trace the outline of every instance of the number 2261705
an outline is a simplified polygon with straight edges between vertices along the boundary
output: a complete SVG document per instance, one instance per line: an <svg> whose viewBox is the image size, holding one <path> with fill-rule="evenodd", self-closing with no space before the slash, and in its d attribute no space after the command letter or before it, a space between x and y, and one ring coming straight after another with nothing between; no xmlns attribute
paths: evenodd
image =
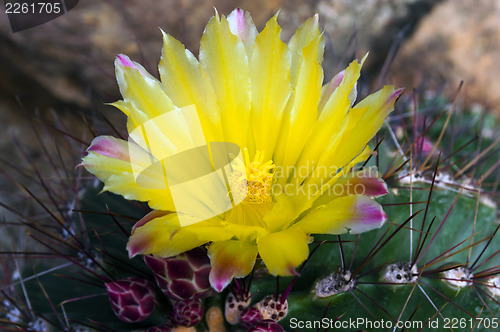
<svg viewBox="0 0 500 332"><path fill-rule="evenodd" d="M498 318L444 318L444 324L443 328L451 329L476 328L490 328L495 329L500 326Z"/></svg>
<svg viewBox="0 0 500 332"><path fill-rule="evenodd" d="M29 3L17 2L13 3L9 2L6 2L6 13L9 14L56 14L61 13L62 10L60 2L37 2Z"/></svg>

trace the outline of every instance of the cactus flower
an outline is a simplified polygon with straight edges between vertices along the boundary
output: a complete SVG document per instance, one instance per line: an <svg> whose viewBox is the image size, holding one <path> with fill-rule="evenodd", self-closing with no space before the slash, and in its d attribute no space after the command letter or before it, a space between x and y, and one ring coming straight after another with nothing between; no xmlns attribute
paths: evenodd
<svg viewBox="0 0 500 332"><path fill-rule="evenodd" d="M234 278L244 277L250 273L257 258L262 260L272 275L289 276L308 257L311 234L361 233L380 227L386 218L381 206L371 198L388 193L379 173L374 169L355 170L355 165L366 160L373 152L367 145L382 125L402 91L386 86L356 104L356 85L363 61L354 61L324 86L322 66L324 40L319 28L317 15L306 21L286 44L280 38L281 31L276 15L268 21L262 32L258 33L249 14L237 8L227 17L217 14L208 22L202 37L198 59L173 37L165 33L162 57L159 66L161 82L148 73L141 65L120 54L115 61L117 79L123 99L113 104L128 116L129 142L108 136L96 137L81 164L105 183L104 189L122 195L128 199L148 202L153 211L136 224L127 247L130 256L152 254L158 257L171 257L207 243L211 263L210 284L219 292ZM205 172L214 172L225 168L224 186L214 186L204 179L200 161L187 158L173 171L180 171L178 180L148 166L151 160L165 169L173 158L182 159L182 154L207 146L214 142L224 142L238 147L240 152L229 169L213 164ZM175 194L188 173L193 175L192 190ZM183 113L182 109L192 106L196 113ZM198 219L201 209L208 218ZM143 171L138 177L137 168Z"/></svg>
<svg viewBox="0 0 500 332"><path fill-rule="evenodd" d="M155 295L154 290L148 281L139 277L134 276L128 278L104 284L111 303L112 308L117 317L124 322L131 323L143 321L153 312L155 305Z"/></svg>

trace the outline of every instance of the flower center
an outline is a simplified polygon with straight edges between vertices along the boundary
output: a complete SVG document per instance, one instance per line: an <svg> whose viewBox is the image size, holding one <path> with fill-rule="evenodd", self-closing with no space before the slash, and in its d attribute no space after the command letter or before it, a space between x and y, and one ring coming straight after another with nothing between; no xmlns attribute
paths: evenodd
<svg viewBox="0 0 500 332"><path fill-rule="evenodd" d="M228 224L232 224L250 226L249 228L243 227L236 228L240 233L234 235L240 239L255 240L260 229L267 229L267 225L264 221L264 216L272 209L272 187L274 180L274 165L272 161L263 162L263 155L258 151L252 160L250 160L248 150L244 148L243 153L244 161L235 159L232 171L228 178L231 189L231 194L234 202L238 204L225 216L225 220ZM233 228L233 232L237 231Z"/></svg>
<svg viewBox="0 0 500 332"><path fill-rule="evenodd" d="M232 191L236 191L237 197L243 197L246 192L246 196L243 202L246 203L255 204L272 203L272 198L271 191L273 183L275 179L274 174L274 165L272 161L263 162L263 156L258 150L251 162L247 149L244 149L243 153L245 165L239 165L237 164L230 177L230 182Z"/></svg>

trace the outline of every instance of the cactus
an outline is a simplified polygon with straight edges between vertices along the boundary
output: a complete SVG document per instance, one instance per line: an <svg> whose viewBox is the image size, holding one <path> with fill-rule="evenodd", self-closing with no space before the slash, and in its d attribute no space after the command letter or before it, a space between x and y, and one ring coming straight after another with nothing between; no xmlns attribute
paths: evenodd
<svg viewBox="0 0 500 332"><path fill-rule="evenodd" d="M420 109L414 109L411 96L401 98L387 124L370 144L378 152L364 163L363 168L377 167L383 174L389 193L376 199L383 207L388 220L381 228L360 234L316 235L309 245L309 255L293 276L275 277L258 258L251 274L235 279L220 293L209 286L210 258L204 245L169 258L146 255L129 258L125 247L135 224L151 211L147 205L102 190L102 184L79 178L73 184L65 183L66 188L78 188L59 201L52 198L59 197L56 184L45 185L48 200L26 192L46 211L43 221L18 211L31 238L59 258L53 261L37 260L36 265L17 264L2 291L3 309L0 313L0 325L6 330L37 331L171 331L184 327L199 331L312 331L331 329L347 330L398 330L417 331L435 328L439 330L500 330L500 264L498 206L498 122L490 115L464 110L459 113L440 96L421 100ZM87 147L74 142L78 151ZM401 114L412 113L410 119Z"/></svg>

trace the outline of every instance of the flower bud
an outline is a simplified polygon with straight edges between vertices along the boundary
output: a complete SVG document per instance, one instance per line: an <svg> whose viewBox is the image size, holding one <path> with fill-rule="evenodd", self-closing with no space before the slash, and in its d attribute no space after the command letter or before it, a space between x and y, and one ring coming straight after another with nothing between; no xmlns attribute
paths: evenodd
<svg viewBox="0 0 500 332"><path fill-rule="evenodd" d="M204 314L203 302L199 299L192 299L190 300L178 301L174 303L174 321L178 324L186 327L190 327L196 325L201 322Z"/></svg>
<svg viewBox="0 0 500 332"><path fill-rule="evenodd" d="M140 322L147 318L152 312L155 306L155 294L152 286L146 279L134 276L128 278L104 284L111 303L112 309L118 318L123 321L129 323Z"/></svg>
<svg viewBox="0 0 500 332"><path fill-rule="evenodd" d="M210 285L209 281L210 265L210 261L206 252L206 248L199 247L174 257L162 258L151 256L145 256L144 259L146 264L153 273L157 284L164 294L169 298L176 301L203 298L215 294L215 292Z"/></svg>
<svg viewBox="0 0 500 332"><path fill-rule="evenodd" d="M250 329L258 323L263 321L263 317L259 309L255 307L251 307L244 309L240 317L241 325L244 329L248 330Z"/></svg>

